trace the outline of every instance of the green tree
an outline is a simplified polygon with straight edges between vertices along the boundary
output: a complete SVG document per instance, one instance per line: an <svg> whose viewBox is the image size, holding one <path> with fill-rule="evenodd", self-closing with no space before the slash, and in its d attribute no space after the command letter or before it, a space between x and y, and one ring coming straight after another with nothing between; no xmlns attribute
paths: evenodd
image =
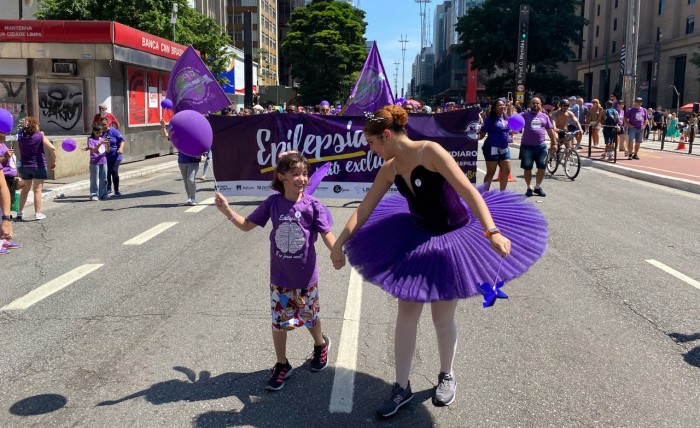
<svg viewBox="0 0 700 428"><path fill-rule="evenodd" d="M51 20L93 20L114 21L160 37L173 40L173 32L170 20L173 0L111 0L107 2L95 0L41 0L38 5L37 18ZM230 55L223 48L230 43L230 38L221 26L217 25L212 19L204 16L188 6L186 0L178 0L178 15L175 34L175 41L184 45L192 44L195 49L199 50L203 58L208 58L207 64L215 76L223 72L230 59Z"/></svg>
<svg viewBox="0 0 700 428"><path fill-rule="evenodd" d="M700 53L694 51L689 61L693 64L698 68L700 69ZM700 80L700 78L696 79L699 80Z"/></svg>
<svg viewBox="0 0 700 428"><path fill-rule="evenodd" d="M295 9L288 24L288 33L281 45L282 52L288 57L292 65L292 74L300 83L300 98L303 103L315 104L325 99L334 103L345 101L366 58L367 54L364 35L366 24L364 11L353 8L349 3L330 0L314 0L304 7Z"/></svg>
<svg viewBox="0 0 700 428"><path fill-rule="evenodd" d="M519 32L519 12L521 4L529 4L530 13L528 30L527 75L526 81L528 89L538 93L551 93L551 86L563 87L564 93L572 93L571 86L580 87L580 82L567 79L555 70L558 64L568 62L577 58L571 48L582 42L582 31L585 20L575 10L580 4L580 0L539 0L535 2L526 0L487 0L480 6L471 8L466 16L459 18L456 27L459 37L458 51L466 58L473 58L473 68L484 70L491 76L492 83L487 82L486 86L496 90L500 85L510 89L514 86L514 78L515 70Z"/></svg>

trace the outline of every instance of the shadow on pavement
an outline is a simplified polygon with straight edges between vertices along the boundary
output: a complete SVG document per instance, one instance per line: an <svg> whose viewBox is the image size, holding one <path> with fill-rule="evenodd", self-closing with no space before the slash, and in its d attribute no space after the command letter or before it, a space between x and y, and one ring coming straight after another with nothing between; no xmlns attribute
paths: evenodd
<svg viewBox="0 0 700 428"><path fill-rule="evenodd" d="M15 403L10 407L9 412L14 415L21 416L32 416L49 413L53 412L62 408L67 404L67 400L64 396L57 394L40 394L25 398Z"/></svg>
<svg viewBox="0 0 700 428"><path fill-rule="evenodd" d="M694 348L690 349L684 356L684 360L689 364L694 366L700 368L700 345ZM693 341L700 340L700 333L691 334L673 333L668 334L672 339L678 343L684 343Z"/></svg>
<svg viewBox="0 0 700 428"><path fill-rule="evenodd" d="M177 366L172 369L184 374L187 379L172 379L157 383L148 388L115 400L103 401L96 406L118 405L132 399L142 397L152 404L157 405L187 401L192 402L237 397L241 404L228 411L211 411L195 416L192 422L195 427L270 426L318 426L332 424L339 426L365 426L373 424L384 426L431 426L434 422L422 402L431 400L433 389L414 392L414 398L394 416L386 421L376 417L374 411L381 401L387 398L392 386L385 381L359 372L355 374L353 406L351 413L330 413L329 408L335 371L331 367L319 373L310 372L308 364L297 367L282 389L274 392L263 390L271 372L264 370L248 373L228 372L213 377L209 371L201 371L197 374L189 368Z"/></svg>

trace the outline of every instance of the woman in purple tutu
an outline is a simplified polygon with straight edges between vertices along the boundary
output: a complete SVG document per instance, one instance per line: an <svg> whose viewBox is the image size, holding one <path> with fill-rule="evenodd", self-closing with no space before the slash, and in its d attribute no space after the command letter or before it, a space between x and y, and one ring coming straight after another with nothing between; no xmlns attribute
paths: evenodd
<svg viewBox="0 0 700 428"><path fill-rule="evenodd" d="M512 192L483 192L473 187L450 154L437 143L429 141L413 141L406 134L407 112L399 106L388 106L369 115L364 128L365 138L371 150L385 161L366 196L347 222L330 253L333 264L339 270L345 263L345 252L349 261L363 277L398 298L398 312L395 333L395 350L396 380L390 396L376 411L381 417L389 417L412 399L409 375L416 342L417 326L424 303L430 303L433 322L436 330L440 360L440 371L433 399L435 405L444 407L455 400L456 384L453 368L457 339L457 330L454 316L459 299L479 294L479 285L499 279L505 281L518 277L543 254L547 239L547 223L537 208ZM394 182L401 194L382 199Z"/></svg>

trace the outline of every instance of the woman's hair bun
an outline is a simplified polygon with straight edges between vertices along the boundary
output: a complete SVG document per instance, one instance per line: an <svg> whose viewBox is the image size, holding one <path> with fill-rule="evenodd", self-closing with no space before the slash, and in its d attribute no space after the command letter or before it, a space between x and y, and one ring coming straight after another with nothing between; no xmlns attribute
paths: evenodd
<svg viewBox="0 0 700 428"><path fill-rule="evenodd" d="M389 105L384 108L390 113L392 117L392 121L394 126L402 127L406 125L408 121L408 113L403 107L394 105Z"/></svg>

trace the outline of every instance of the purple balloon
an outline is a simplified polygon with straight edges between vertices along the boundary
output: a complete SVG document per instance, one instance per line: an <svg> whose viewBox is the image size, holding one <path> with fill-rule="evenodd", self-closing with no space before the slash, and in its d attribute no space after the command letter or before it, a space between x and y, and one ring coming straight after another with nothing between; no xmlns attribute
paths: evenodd
<svg viewBox="0 0 700 428"><path fill-rule="evenodd" d="M8 110L0 108L0 132L7 134L11 132L14 121L12 114Z"/></svg>
<svg viewBox="0 0 700 428"><path fill-rule="evenodd" d="M67 152L71 152L75 150L77 146L77 144L75 140L68 138L62 142L62 146L63 150Z"/></svg>
<svg viewBox="0 0 700 428"><path fill-rule="evenodd" d="M200 156L211 148L213 136L213 132L209 121L201 114L193 110L182 110L174 115L170 121L170 138L173 145L177 150L189 156L194 157Z"/></svg>
<svg viewBox="0 0 700 428"><path fill-rule="evenodd" d="M172 109L173 105L172 101L170 99L164 98L161 102L161 107L164 109Z"/></svg>
<svg viewBox="0 0 700 428"><path fill-rule="evenodd" d="M508 125L510 130L514 132L518 132L522 130L524 128L525 122L524 117L519 114L515 114L508 118Z"/></svg>

